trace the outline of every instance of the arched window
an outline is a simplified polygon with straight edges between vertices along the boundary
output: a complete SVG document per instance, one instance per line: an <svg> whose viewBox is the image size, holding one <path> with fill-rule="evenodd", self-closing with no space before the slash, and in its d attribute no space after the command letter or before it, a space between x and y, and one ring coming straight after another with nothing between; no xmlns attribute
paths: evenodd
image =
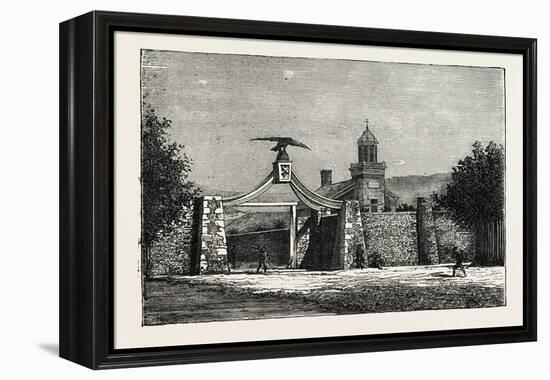
<svg viewBox="0 0 550 380"><path fill-rule="evenodd" d="M374 162L374 151L375 147L374 146L370 146L368 147L369 157L368 161L370 162Z"/></svg>
<svg viewBox="0 0 550 380"><path fill-rule="evenodd" d="M359 145L358 150L358 156L359 162L363 162L367 160L366 150L366 146L362 145Z"/></svg>
<svg viewBox="0 0 550 380"><path fill-rule="evenodd" d="M376 213L378 212L378 199L372 199L371 198L370 203L371 212Z"/></svg>

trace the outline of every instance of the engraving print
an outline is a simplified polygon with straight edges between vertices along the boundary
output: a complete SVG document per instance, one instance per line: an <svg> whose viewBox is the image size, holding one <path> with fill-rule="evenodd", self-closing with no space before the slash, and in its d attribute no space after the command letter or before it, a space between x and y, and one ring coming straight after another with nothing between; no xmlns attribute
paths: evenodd
<svg viewBox="0 0 550 380"><path fill-rule="evenodd" d="M144 325L154 325L370 313L498 307L505 306L505 72L502 68L413 64L388 62L141 50L141 283Z"/></svg>

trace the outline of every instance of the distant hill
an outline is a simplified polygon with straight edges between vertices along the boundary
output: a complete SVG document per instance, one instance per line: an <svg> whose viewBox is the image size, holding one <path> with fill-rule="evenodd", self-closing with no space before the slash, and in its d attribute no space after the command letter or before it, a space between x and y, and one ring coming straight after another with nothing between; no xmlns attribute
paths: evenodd
<svg viewBox="0 0 550 380"><path fill-rule="evenodd" d="M413 175L409 176L395 177L387 178L385 183L387 188L394 193L399 196L398 204L408 203L416 206L416 201L417 197L429 197L434 192L441 194L446 193L446 186L451 180L451 173L442 173L426 176Z"/></svg>

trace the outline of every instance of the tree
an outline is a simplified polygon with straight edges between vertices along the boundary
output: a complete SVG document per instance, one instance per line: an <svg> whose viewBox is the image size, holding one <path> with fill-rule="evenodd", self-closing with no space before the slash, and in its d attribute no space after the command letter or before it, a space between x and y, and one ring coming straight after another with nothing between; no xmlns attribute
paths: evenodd
<svg viewBox="0 0 550 380"><path fill-rule="evenodd" d="M151 245L162 236L166 236L176 227L178 219L181 215L185 206L189 206L193 197L197 192L193 182L189 181L188 177L191 172L192 160L183 152L184 146L170 141L167 130L171 128L172 122L165 118L159 119L153 109L146 109L142 122L141 159L142 209L142 241L141 239L143 270L145 277L150 277L149 262Z"/></svg>
<svg viewBox="0 0 550 380"><path fill-rule="evenodd" d="M396 208L397 213L398 212L405 212L416 211L416 209L413 205L405 203L401 204Z"/></svg>
<svg viewBox="0 0 550 380"><path fill-rule="evenodd" d="M501 145L491 142L484 148L481 142L477 141L472 145L472 154L459 161L457 166L453 168L451 181L447 186L446 194L434 197L437 206L446 208L451 214L454 220L463 226L477 232L485 224L502 220L504 213L504 168L505 164L504 155L504 149Z"/></svg>

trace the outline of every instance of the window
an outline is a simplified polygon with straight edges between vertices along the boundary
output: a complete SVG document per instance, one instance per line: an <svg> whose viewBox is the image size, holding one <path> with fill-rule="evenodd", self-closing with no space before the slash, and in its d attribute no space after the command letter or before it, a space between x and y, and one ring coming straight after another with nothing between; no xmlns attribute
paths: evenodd
<svg viewBox="0 0 550 380"><path fill-rule="evenodd" d="M378 200L376 199L372 199L370 200L371 208L371 212L375 213L378 212Z"/></svg>

